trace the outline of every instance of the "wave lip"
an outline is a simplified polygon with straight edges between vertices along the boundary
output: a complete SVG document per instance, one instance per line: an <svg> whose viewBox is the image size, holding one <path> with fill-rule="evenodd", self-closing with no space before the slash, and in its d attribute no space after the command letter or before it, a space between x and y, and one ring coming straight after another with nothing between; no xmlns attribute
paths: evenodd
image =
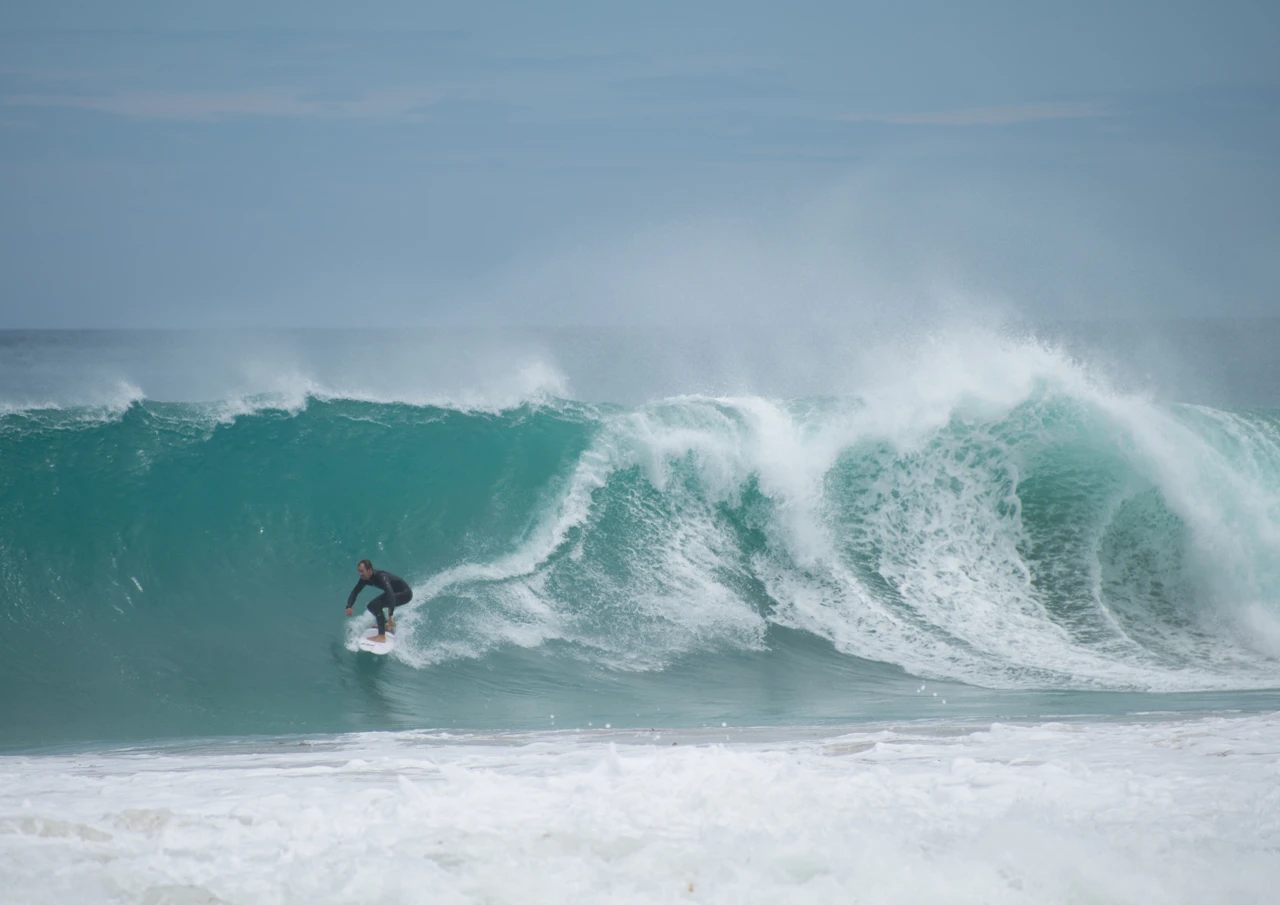
<svg viewBox="0 0 1280 905"><path fill-rule="evenodd" d="M132 407L145 401L146 396L140 387L126 381L107 382L89 392L79 394L72 400L59 402L49 398L13 400L0 400L0 419L8 416L57 418L88 422L112 420L117 419Z"/></svg>
<svg viewBox="0 0 1280 905"><path fill-rule="evenodd" d="M246 375L222 381L228 387L181 392L146 392L141 382L117 378L95 378L85 388L0 401L0 417L60 413L84 421L117 419L135 405L149 403L187 412L194 418L222 423L262 412L283 411L295 415L310 403L340 401L497 414L532 405L554 405L573 397L568 379L554 363L535 356L506 360L492 370L455 375L437 375L389 387L384 380L321 377L308 368L287 368L271 371L256 366Z"/></svg>

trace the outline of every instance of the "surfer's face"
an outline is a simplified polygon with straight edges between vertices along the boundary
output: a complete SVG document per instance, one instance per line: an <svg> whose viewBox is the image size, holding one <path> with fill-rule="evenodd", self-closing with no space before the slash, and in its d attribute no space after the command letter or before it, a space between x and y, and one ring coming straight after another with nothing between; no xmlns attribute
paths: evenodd
<svg viewBox="0 0 1280 905"><path fill-rule="evenodd" d="M372 570L366 567L361 563L357 568L359 574L363 579L367 579L372 575Z"/></svg>

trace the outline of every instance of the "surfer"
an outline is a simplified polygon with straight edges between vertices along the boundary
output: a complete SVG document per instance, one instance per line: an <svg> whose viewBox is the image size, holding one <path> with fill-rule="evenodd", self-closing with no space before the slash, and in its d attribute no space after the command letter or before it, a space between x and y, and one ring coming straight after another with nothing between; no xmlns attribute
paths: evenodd
<svg viewBox="0 0 1280 905"><path fill-rule="evenodd" d="M378 634L369 639L380 644L386 642L386 629L395 627L394 614L395 607L406 603L412 599L412 590L404 580L384 570L375 570L370 560L362 559L357 566L360 580L349 595L346 611L348 617L353 616L353 606L360 591L369 586L381 589L382 593L369 602L367 609L377 620ZM384 617L384 608L388 611Z"/></svg>

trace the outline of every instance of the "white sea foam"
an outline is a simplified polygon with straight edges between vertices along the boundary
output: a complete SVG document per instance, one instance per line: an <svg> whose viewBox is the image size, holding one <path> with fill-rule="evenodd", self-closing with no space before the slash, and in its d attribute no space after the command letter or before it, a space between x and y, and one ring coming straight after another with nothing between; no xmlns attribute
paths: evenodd
<svg viewBox="0 0 1280 905"><path fill-rule="evenodd" d="M611 732L599 731L453 738L426 732L203 748L0 759L0 854L7 900L26 903L370 903L707 902L1060 903L1088 902L1207 905L1269 902L1280 879L1280 718L1269 715L1168 721L976 726L937 724L872 727L835 735L820 730Z"/></svg>

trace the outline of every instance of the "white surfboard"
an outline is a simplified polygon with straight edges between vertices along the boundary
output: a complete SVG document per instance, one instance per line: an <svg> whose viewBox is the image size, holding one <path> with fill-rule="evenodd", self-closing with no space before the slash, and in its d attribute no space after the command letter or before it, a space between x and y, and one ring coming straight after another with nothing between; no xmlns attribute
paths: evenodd
<svg viewBox="0 0 1280 905"><path fill-rule="evenodd" d="M376 642L371 639L377 635L377 628L368 628L358 642L358 646L361 650L381 655L388 654L394 650L395 644L395 637L393 633L386 632L386 642Z"/></svg>

